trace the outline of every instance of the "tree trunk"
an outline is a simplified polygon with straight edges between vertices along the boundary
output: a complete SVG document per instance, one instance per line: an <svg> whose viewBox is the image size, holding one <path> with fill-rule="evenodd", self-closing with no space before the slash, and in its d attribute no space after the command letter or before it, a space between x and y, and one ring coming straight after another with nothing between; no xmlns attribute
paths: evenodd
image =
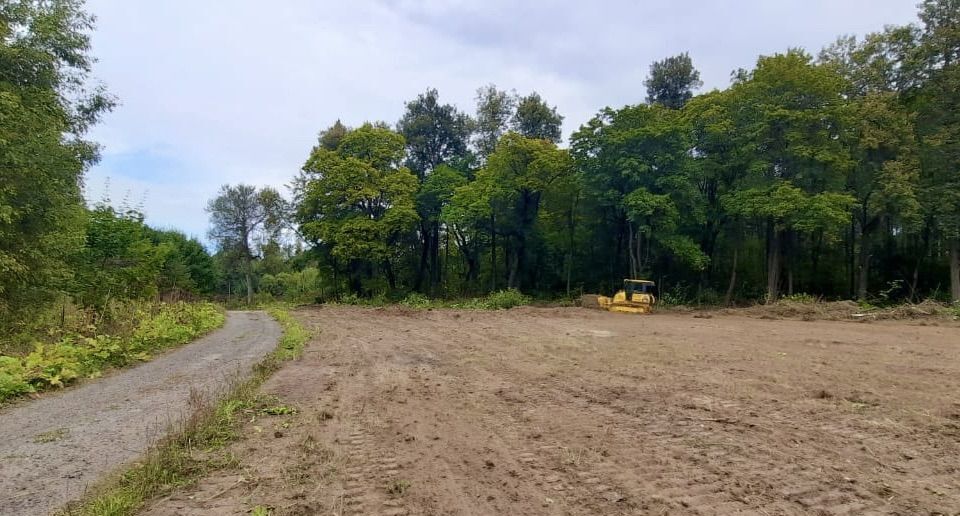
<svg viewBox="0 0 960 516"><path fill-rule="evenodd" d="M439 242L440 238L440 231L439 222L431 222L430 261L430 291L431 295L436 295L441 279Z"/></svg>
<svg viewBox="0 0 960 516"><path fill-rule="evenodd" d="M392 265L389 260L385 260L383 264L384 273L387 276L389 288L392 290L396 290L396 277L393 270Z"/></svg>
<svg viewBox="0 0 960 516"><path fill-rule="evenodd" d="M794 293L794 271L795 249L794 240L796 236L795 232L791 231L785 231L784 238L780 239L782 248L781 261L786 272L787 288L787 295L791 297Z"/></svg>
<svg viewBox="0 0 960 516"><path fill-rule="evenodd" d="M737 279L738 253L738 248L734 247L734 251L733 260L728 288L725 295L724 304L728 306L731 305Z"/></svg>
<svg viewBox="0 0 960 516"><path fill-rule="evenodd" d="M516 280L517 282L517 275L519 267L519 252L511 253L511 257L509 265L509 271L507 289L516 289L517 287Z"/></svg>
<svg viewBox="0 0 960 516"><path fill-rule="evenodd" d="M576 212L579 199L579 193L575 196L571 207L568 213L568 245L566 261L566 291L568 298L571 293L571 281L573 262L573 256L575 241L575 232Z"/></svg>
<svg viewBox="0 0 960 516"><path fill-rule="evenodd" d="M247 305L252 305L253 293L252 276L249 269L250 265L249 263L245 272L245 278L247 289Z"/></svg>
<svg viewBox="0 0 960 516"><path fill-rule="evenodd" d="M768 304L775 303L779 296L780 269L781 263L781 231L775 228L771 220L770 225L767 250L767 297L766 301Z"/></svg>
<svg viewBox="0 0 960 516"><path fill-rule="evenodd" d="M865 301L867 297L869 281L869 268L871 247L870 242L870 237L864 233L861 238L861 246L858 261L857 274L858 274L856 298L860 301Z"/></svg>
<svg viewBox="0 0 960 516"><path fill-rule="evenodd" d="M951 239L950 246L950 268L951 298L954 303L960 302L960 237L955 237Z"/></svg>
<svg viewBox="0 0 960 516"><path fill-rule="evenodd" d="M909 299L910 302L916 302L917 298L917 292L919 275L919 271L921 263L921 259L922 258L918 257L915 263L913 270L911 282L910 284Z"/></svg>
<svg viewBox="0 0 960 516"><path fill-rule="evenodd" d="M423 284L424 276L428 274L429 260L431 245L430 241L431 231L422 220L420 223L421 243L421 253L419 262L415 277L414 286L414 290L423 293Z"/></svg>
<svg viewBox="0 0 960 516"><path fill-rule="evenodd" d="M441 285L447 285L448 281L448 269L450 258L450 230L449 226L447 226L444 233L445 235L445 245L443 266L441 280Z"/></svg>
<svg viewBox="0 0 960 516"><path fill-rule="evenodd" d="M496 264L497 260L497 254L496 229L495 221L496 223L495 215L491 214L491 266L492 270L491 275L491 292L495 292L497 287L497 268Z"/></svg>

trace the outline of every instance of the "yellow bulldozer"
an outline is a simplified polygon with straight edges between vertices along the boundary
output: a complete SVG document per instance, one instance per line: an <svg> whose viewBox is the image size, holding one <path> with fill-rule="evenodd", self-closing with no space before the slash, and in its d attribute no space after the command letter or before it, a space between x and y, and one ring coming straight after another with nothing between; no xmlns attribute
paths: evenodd
<svg viewBox="0 0 960 516"><path fill-rule="evenodd" d="M584 295L581 299L581 306L585 307L605 310L613 312L646 314L651 312L653 305L657 302L653 292L655 285L654 281L635 279L624 279L623 288L612 297L596 295Z"/></svg>

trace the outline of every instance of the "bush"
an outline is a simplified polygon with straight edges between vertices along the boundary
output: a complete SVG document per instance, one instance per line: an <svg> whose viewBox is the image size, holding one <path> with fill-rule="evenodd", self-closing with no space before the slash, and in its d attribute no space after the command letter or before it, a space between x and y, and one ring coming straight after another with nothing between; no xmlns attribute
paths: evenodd
<svg viewBox="0 0 960 516"><path fill-rule="evenodd" d="M222 325L225 319L223 311L215 305L208 303L189 304L181 303L155 305L149 309L139 308L129 314L132 319L128 324L136 324L129 335L113 335L99 334L89 337L78 333L63 335L54 343L35 343L33 351L21 357L0 355L0 401L24 394L66 385L80 378L98 376L103 369L111 367L122 367L134 362L148 360L151 353L188 342Z"/></svg>
<svg viewBox="0 0 960 516"><path fill-rule="evenodd" d="M407 295L399 304L412 308L420 309L433 307L436 303L425 295L413 292Z"/></svg>
<svg viewBox="0 0 960 516"><path fill-rule="evenodd" d="M451 305L455 308L487 310L501 310L530 304L531 298L514 289L510 289L491 293L485 297L473 299L460 304Z"/></svg>
<svg viewBox="0 0 960 516"><path fill-rule="evenodd" d="M791 295L785 296L780 300L783 301L798 303L803 304L812 304L817 303L821 300L812 295L803 293L796 293Z"/></svg>

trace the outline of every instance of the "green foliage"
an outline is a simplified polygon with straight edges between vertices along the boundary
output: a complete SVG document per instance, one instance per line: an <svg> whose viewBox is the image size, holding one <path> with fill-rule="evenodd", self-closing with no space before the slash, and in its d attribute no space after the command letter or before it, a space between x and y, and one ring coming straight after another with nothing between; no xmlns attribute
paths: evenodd
<svg viewBox="0 0 960 516"><path fill-rule="evenodd" d="M688 53L684 53L653 63L650 68L650 77L644 82L647 89L647 102L651 104L658 104L671 109L681 109L693 96L693 91L703 85L698 71L694 67Z"/></svg>
<svg viewBox="0 0 960 516"><path fill-rule="evenodd" d="M782 299L789 302L804 304L811 304L816 303L820 300L817 297L809 294L801 293L795 293L795 294L784 296Z"/></svg>
<svg viewBox="0 0 960 516"><path fill-rule="evenodd" d="M157 295L160 273L173 247L163 244L156 245L151 239L150 231L144 223L142 214L131 209L122 214L107 205L100 205L90 212L86 235L86 242L79 258L80 265L77 275L79 297L84 304L101 308L106 306L113 299L146 299Z"/></svg>
<svg viewBox="0 0 960 516"><path fill-rule="evenodd" d="M92 26L92 17L83 12L81 2L74 0L57 0L43 2L9 1L0 3L0 186L0 326L6 326L49 302L69 287L71 277L70 258L81 248L83 241L84 203L81 193L82 174L97 158L97 145L84 139L87 130L113 103L100 87L89 85L88 78L93 60L88 54L90 45L88 33Z"/></svg>
<svg viewBox="0 0 960 516"><path fill-rule="evenodd" d="M190 304L174 303L175 304L142 305L129 314L136 325L129 334L116 335L100 334L93 330L94 335L68 334L51 343L36 342L33 351L23 356L0 356L0 401L23 394L67 385L79 379L98 376L105 368L121 367L150 358L150 354L190 341L222 325L224 321L224 314L217 306L207 303Z"/></svg>
<svg viewBox="0 0 960 516"><path fill-rule="evenodd" d="M799 49L759 57L752 68L736 71L730 87L695 96L700 76L686 53L651 64L646 102L601 110L572 134L569 150L557 148L563 117L535 92L524 97L491 85L478 89L473 121L430 89L408 103L395 133L382 123L351 130L338 123L323 132L295 184L298 229L311 248L283 256L264 249L247 287L260 289L262 298L289 298L279 275L315 267L323 296L370 306L414 292L435 297L477 296L506 287L547 298L562 292L610 292L626 277L654 279L682 301L732 303L809 292L818 297L872 299L883 293L893 302L944 294L948 282L952 297L960 299L960 144L960 61L956 0L925 0L920 6L920 24L888 28L862 38L841 38L816 58ZM405 300L408 306L434 306L416 295Z"/></svg>
<svg viewBox="0 0 960 516"><path fill-rule="evenodd" d="M425 295L414 292L409 294L400 301L399 304L407 307L419 309L430 308L436 306L436 303Z"/></svg>
<svg viewBox="0 0 960 516"><path fill-rule="evenodd" d="M302 199L298 212L302 234L310 241L330 246L332 255L340 260L381 264L393 258L393 244L401 233L412 228L419 218L414 207L414 196L417 189L417 179L407 168L398 166L403 157L404 143L403 137L389 130L367 124L345 135L336 151L315 148L304 167L303 191L299 194Z"/></svg>
<svg viewBox="0 0 960 516"><path fill-rule="evenodd" d="M504 310L520 306L528 305L532 302L531 298L514 289L508 289L495 292L481 298L472 299L464 302L451 304L451 307L464 309L487 310Z"/></svg>
<svg viewBox="0 0 960 516"><path fill-rule="evenodd" d="M280 307L272 307L267 310L270 315L279 322L284 331L276 351L274 352L278 360L286 360L298 357L302 352L304 347L309 340L310 334L288 311Z"/></svg>
<svg viewBox="0 0 960 516"><path fill-rule="evenodd" d="M450 104L439 105L437 89L429 89L423 94L419 95L417 99L407 103L404 116L398 123L397 132L404 137L408 150L407 165L422 181L428 172L455 157L465 154L472 122L467 115L463 114Z"/></svg>
<svg viewBox="0 0 960 516"><path fill-rule="evenodd" d="M534 92L529 95L517 99L516 111L511 120L512 130L528 138L547 140L556 143L560 143L563 116L559 114L555 107L550 107L541 97L538 93Z"/></svg>

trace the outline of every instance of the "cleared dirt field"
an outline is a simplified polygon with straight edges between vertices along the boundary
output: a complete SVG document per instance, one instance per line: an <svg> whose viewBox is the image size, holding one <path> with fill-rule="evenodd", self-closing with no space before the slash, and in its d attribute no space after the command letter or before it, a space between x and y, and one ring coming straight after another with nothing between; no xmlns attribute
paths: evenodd
<svg viewBox="0 0 960 516"><path fill-rule="evenodd" d="M278 371L263 388L298 413L253 417L233 450L240 464L149 506L148 514L244 514L259 506L280 514L489 515L564 514L960 514L960 327L897 324L779 321L722 316L705 319L682 314L622 315L576 309L517 309L505 312L423 311L328 307L299 311L299 318L319 332L302 359Z"/></svg>

